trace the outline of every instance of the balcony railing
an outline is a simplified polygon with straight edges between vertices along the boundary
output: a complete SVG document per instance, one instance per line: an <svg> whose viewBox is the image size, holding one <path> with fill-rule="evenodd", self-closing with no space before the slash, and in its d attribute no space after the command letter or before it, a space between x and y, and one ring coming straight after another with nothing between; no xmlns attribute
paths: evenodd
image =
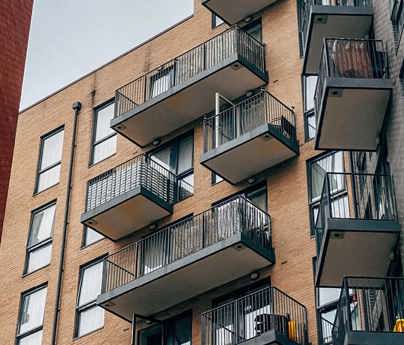
<svg viewBox="0 0 404 345"><path fill-rule="evenodd" d="M372 8L372 0L305 0L303 5L302 5L300 17L301 19L300 26L301 36L303 40L303 45L305 45L308 39L309 31L309 27L311 11L313 6L331 6L336 8L341 7L367 8Z"/></svg>
<svg viewBox="0 0 404 345"><path fill-rule="evenodd" d="M395 221L398 219L395 195L393 185L393 180L391 176L385 175L359 174L343 173L327 173L325 176L316 225L316 230L317 250L320 251L323 239L326 220L331 218L344 219L372 220L387 221Z"/></svg>
<svg viewBox="0 0 404 345"><path fill-rule="evenodd" d="M370 333L370 336L375 333L402 333L402 341L394 344L402 344L404 340L404 307L404 278L378 278L356 277L346 277L344 281L339 302L335 321L332 333L335 345L343 345L348 332L353 332ZM380 343L393 344L389 342L382 342Z"/></svg>
<svg viewBox="0 0 404 345"><path fill-rule="evenodd" d="M295 115L293 111L274 96L267 92L262 90L256 94L240 102L216 115L210 115L205 117L203 122L204 134L204 152L207 152L223 144L233 140L265 124L269 124L278 129L280 133L293 142L296 142L296 128Z"/></svg>
<svg viewBox="0 0 404 345"><path fill-rule="evenodd" d="M258 291L245 296L211 310L204 312L201 316L202 345L234 345L239 344L251 339L257 338L267 332L272 330L278 333L290 341L301 345L308 344L307 339L307 312L304 306L283 292L274 287L267 287Z"/></svg>
<svg viewBox="0 0 404 345"><path fill-rule="evenodd" d="M358 39L325 38L322 51L322 57L320 62L319 75L315 93L315 107L317 119L319 115L326 78L369 79L390 79L389 67L387 51L382 40Z"/></svg>
<svg viewBox="0 0 404 345"><path fill-rule="evenodd" d="M214 244L225 240L237 234L241 234L245 238L264 251L272 248L271 244L270 217L267 213L256 207L245 198L239 196L200 214L166 227L155 233L124 248L116 253L109 256L104 260L104 276L102 293L105 293L164 267L176 261L186 257Z"/></svg>
<svg viewBox="0 0 404 345"><path fill-rule="evenodd" d="M332 323L327 320L323 318L322 317L320 321L321 323L321 332L320 345L333 345L332 331L334 326L333 323Z"/></svg>
<svg viewBox="0 0 404 345"><path fill-rule="evenodd" d="M238 56L239 60L262 75L265 74L265 52L264 45L248 34L236 27L233 27L196 47L149 72L117 90L116 95L115 117L119 116L179 85L184 84L208 70L217 67L228 59Z"/></svg>
<svg viewBox="0 0 404 345"><path fill-rule="evenodd" d="M141 155L114 168L90 180L87 187L87 195L86 212L90 211L128 192L140 187L145 188L166 203L171 204L175 202L177 185L176 176L171 172L160 165L145 155Z"/></svg>

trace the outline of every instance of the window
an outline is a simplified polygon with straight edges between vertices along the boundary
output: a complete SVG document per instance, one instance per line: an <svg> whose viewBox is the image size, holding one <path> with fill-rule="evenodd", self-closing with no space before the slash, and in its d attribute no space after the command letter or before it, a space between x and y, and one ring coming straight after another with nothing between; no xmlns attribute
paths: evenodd
<svg viewBox="0 0 404 345"><path fill-rule="evenodd" d="M220 17L219 17L214 14L212 14L212 28L215 28L225 23L224 22Z"/></svg>
<svg viewBox="0 0 404 345"><path fill-rule="evenodd" d="M326 173L343 173L344 169L343 152L335 152L333 153L324 155L308 161L308 172L309 200L310 214L311 234L315 235L315 226L317 219L324 180ZM341 178L338 177L333 185L335 188L331 192L333 199L333 204L340 206L347 204L344 179L341 174Z"/></svg>
<svg viewBox="0 0 404 345"><path fill-rule="evenodd" d="M306 142L314 138L316 134L316 121L314 109L315 105L314 103L314 99L318 76L302 76L303 90L304 113L305 127L305 138Z"/></svg>
<svg viewBox="0 0 404 345"><path fill-rule="evenodd" d="M76 336L80 337L103 327L104 323L104 309L96 305L97 296L101 293L103 261L98 260L83 267L80 270L78 296L76 310Z"/></svg>
<svg viewBox="0 0 404 345"><path fill-rule="evenodd" d="M17 329L17 345L41 345L42 341L42 335L43 323L47 291L47 286L43 286L22 294L20 305L19 318Z"/></svg>
<svg viewBox="0 0 404 345"><path fill-rule="evenodd" d="M173 141L164 147L155 151L151 155L151 159L152 159L173 173L178 176L178 199L182 200L192 195L193 193L194 178L193 171L193 161L194 141L193 134L188 134Z"/></svg>
<svg viewBox="0 0 404 345"><path fill-rule="evenodd" d="M315 112L313 111L311 111L304 114L305 126L305 140L306 142L311 140L315 138L316 134L316 121Z"/></svg>
<svg viewBox="0 0 404 345"><path fill-rule="evenodd" d="M262 42L262 28L261 19L258 19L243 27L243 31L244 31L250 35L250 36L254 37L257 41Z"/></svg>
<svg viewBox="0 0 404 345"><path fill-rule="evenodd" d="M52 236L56 203L51 204L43 207L33 212L31 218L31 222L27 246L26 262L25 266L24 273L30 273L48 265L51 259L52 241Z"/></svg>
<svg viewBox="0 0 404 345"><path fill-rule="evenodd" d="M395 37L396 46L398 49L400 42L404 27L404 1L400 0L390 0L391 12L391 20L393 24L393 29Z"/></svg>
<svg viewBox="0 0 404 345"><path fill-rule="evenodd" d="M90 227L84 226L83 241L83 247L86 247L99 241L105 238L105 237Z"/></svg>
<svg viewBox="0 0 404 345"><path fill-rule="evenodd" d="M40 153L40 157L39 162L37 179L35 192L38 193L59 183L63 145L63 141L64 131L62 127L53 132L46 135L41 138Z"/></svg>
<svg viewBox="0 0 404 345"><path fill-rule="evenodd" d="M111 101L95 109L94 114L94 123L93 136L92 149L91 164L95 164L111 156L116 152L117 138L116 132L110 127L110 122L114 116L114 101Z"/></svg>
<svg viewBox="0 0 404 345"><path fill-rule="evenodd" d="M140 345L191 345L192 337L192 312L187 312L185 313L165 321L161 324L144 329L139 332Z"/></svg>
<svg viewBox="0 0 404 345"><path fill-rule="evenodd" d="M218 175L214 173L212 173L212 185L214 185L223 181L223 178Z"/></svg>

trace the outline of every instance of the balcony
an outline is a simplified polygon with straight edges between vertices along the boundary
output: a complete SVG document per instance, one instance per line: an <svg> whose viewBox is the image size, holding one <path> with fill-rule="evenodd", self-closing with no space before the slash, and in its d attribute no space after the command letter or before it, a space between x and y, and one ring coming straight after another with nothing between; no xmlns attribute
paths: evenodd
<svg viewBox="0 0 404 345"><path fill-rule="evenodd" d="M242 20L262 10L272 4L278 0L234 0L230 3L226 0L202 0L202 4L216 15L226 22L227 24L232 25L236 24Z"/></svg>
<svg viewBox="0 0 404 345"><path fill-rule="evenodd" d="M328 38L346 37L353 38L363 38L370 32L373 21L373 13L372 0L306 0L301 10L301 23L300 23L302 39L304 47L304 61L303 74L318 74L323 43L323 39Z"/></svg>
<svg viewBox="0 0 404 345"><path fill-rule="evenodd" d="M177 183L175 175L158 164L145 156L141 155L98 176L89 181L87 187L87 195L86 210L81 217L81 222L113 240L118 240L172 213L172 206L176 198Z"/></svg>
<svg viewBox="0 0 404 345"><path fill-rule="evenodd" d="M104 262L103 285L102 292L96 303L127 320L131 320L133 314L145 317L152 317L158 313L205 292L268 266L274 263L274 254L271 243L270 216L242 197L237 197L195 216L189 217L177 223L170 225L151 235L124 248L120 251L107 257Z"/></svg>
<svg viewBox="0 0 404 345"><path fill-rule="evenodd" d="M395 345L400 345L404 344L404 278L379 278L349 277L344 279L343 287L338 306L336 318L333 330L334 345L378 345L382 344Z"/></svg>
<svg viewBox="0 0 404 345"><path fill-rule="evenodd" d="M325 176L316 225L317 256L316 285L322 287L340 287L345 276L382 276L386 274L389 268L391 255L394 251L400 232L400 226L398 222L393 182L390 176L384 175L329 173Z"/></svg>
<svg viewBox="0 0 404 345"><path fill-rule="evenodd" d="M201 345L221 345L225 344L262 345L274 344L281 345L293 345L297 344L304 345L309 344L307 333L307 311L304 306L281 291L274 287L267 287L260 290L230 302L211 310L204 312L201 316Z"/></svg>
<svg viewBox="0 0 404 345"><path fill-rule="evenodd" d="M204 152L201 158L201 163L215 173L231 183L235 184L244 180L293 157L297 155L299 151L296 135L295 115L293 111L276 98L266 91L261 91L256 94L225 110L217 115L205 116L203 125L204 131Z"/></svg>
<svg viewBox="0 0 404 345"><path fill-rule="evenodd" d="M115 118L110 122L113 128L128 139L143 147L181 127L195 120L208 111L210 106L215 100L215 92L219 92L231 99L239 97L248 91L266 84L268 79L265 67L265 46L246 33L237 28L232 28L215 37L122 87L116 91L116 97Z"/></svg>
<svg viewBox="0 0 404 345"><path fill-rule="evenodd" d="M393 82L390 78L389 71L388 57L382 41L372 40L326 39L324 43L319 77L315 93L315 107L318 132L316 138L316 149L360 150L371 151L376 150L379 134L382 127L392 91Z"/></svg>

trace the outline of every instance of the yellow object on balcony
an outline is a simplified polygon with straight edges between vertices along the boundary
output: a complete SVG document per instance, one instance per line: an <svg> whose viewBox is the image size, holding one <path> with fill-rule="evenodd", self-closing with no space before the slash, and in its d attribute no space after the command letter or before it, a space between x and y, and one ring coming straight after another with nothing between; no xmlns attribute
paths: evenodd
<svg viewBox="0 0 404 345"><path fill-rule="evenodd" d="M288 321L288 336L290 340L297 342L297 328L296 321L294 320L290 320L292 321Z"/></svg>
<svg viewBox="0 0 404 345"><path fill-rule="evenodd" d="M404 319L397 319L395 325L393 329L393 332L397 332L404 333Z"/></svg>

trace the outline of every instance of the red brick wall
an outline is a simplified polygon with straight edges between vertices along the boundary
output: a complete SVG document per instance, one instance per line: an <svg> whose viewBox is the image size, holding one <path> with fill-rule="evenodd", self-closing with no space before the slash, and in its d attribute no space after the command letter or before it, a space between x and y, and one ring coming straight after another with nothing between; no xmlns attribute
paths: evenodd
<svg viewBox="0 0 404 345"><path fill-rule="evenodd" d="M9 181L16 127L21 91L30 23L33 3L33 0L0 0L0 107L1 111L0 120L0 241L1 237L5 206Z"/></svg>

